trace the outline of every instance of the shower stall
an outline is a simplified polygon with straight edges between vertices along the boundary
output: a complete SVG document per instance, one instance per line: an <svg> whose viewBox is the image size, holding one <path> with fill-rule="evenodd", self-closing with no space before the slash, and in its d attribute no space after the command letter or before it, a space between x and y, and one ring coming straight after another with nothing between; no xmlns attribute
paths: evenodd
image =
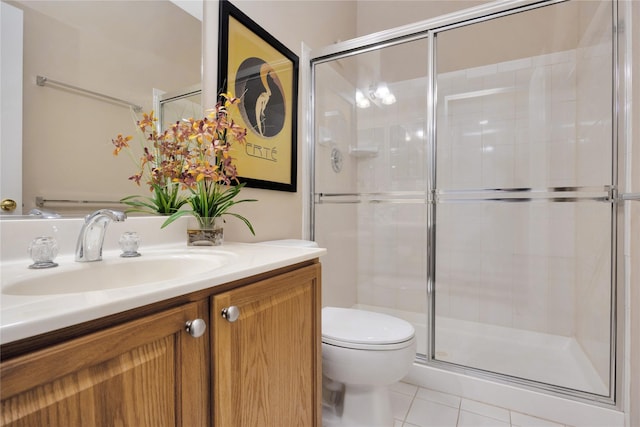
<svg viewBox="0 0 640 427"><path fill-rule="evenodd" d="M323 260L324 305L353 306L388 313L409 321L415 326L419 344L416 363L609 407L616 404L617 293L619 236L618 209L622 155L619 148L617 3L613 1L546 1L538 2L502 2L355 39L314 53L311 57L313 142L312 167L311 236L329 252Z"/></svg>

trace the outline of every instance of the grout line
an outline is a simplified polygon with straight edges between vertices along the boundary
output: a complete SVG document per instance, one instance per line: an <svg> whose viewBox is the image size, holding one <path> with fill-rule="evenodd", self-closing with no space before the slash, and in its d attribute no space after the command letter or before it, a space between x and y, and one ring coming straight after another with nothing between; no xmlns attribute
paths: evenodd
<svg viewBox="0 0 640 427"><path fill-rule="evenodd" d="M408 416L414 404L419 388L420 387L416 387L416 390L411 400L409 407L404 416L402 422L403 427L404 427L404 425L407 421Z"/></svg>

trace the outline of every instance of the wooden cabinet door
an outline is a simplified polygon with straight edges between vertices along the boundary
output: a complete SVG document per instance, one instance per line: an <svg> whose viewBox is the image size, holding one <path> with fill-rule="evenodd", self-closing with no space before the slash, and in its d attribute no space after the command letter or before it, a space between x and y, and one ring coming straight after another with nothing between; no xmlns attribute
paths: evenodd
<svg viewBox="0 0 640 427"><path fill-rule="evenodd" d="M209 383L208 333L195 339L185 331L185 322L198 318L207 319L206 302L190 304L153 315L4 362L0 366L0 389L1 403L0 426L59 426L64 427L121 426L142 427L181 426L185 427L206 426L209 422Z"/></svg>
<svg viewBox="0 0 640 427"><path fill-rule="evenodd" d="M315 264L306 267L221 294L214 296L211 310L214 395L214 426L219 427L320 427L321 383L320 265ZM240 315L233 323L221 317L222 310L231 306L238 307Z"/></svg>

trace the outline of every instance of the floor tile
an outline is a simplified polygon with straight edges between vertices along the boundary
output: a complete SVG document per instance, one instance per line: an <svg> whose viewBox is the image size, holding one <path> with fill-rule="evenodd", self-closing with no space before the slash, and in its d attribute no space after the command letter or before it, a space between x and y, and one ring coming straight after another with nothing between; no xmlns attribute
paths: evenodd
<svg viewBox="0 0 640 427"><path fill-rule="evenodd" d="M417 398L434 402L438 403L455 408L459 408L461 400L460 397L431 390L422 388L419 388L415 398Z"/></svg>
<svg viewBox="0 0 640 427"><path fill-rule="evenodd" d="M510 423L498 420L497 419L469 412L464 411L460 411L460 414L458 422L457 427L510 427Z"/></svg>
<svg viewBox="0 0 640 427"><path fill-rule="evenodd" d="M404 420L407 415L413 399L413 396L400 393L399 392L391 391L390 394L393 416L395 419Z"/></svg>
<svg viewBox="0 0 640 427"><path fill-rule="evenodd" d="M418 387L414 385L403 382L399 382L390 386L391 391L400 393L412 396L412 397L415 396L418 389Z"/></svg>
<svg viewBox="0 0 640 427"><path fill-rule="evenodd" d="M459 409L434 402L415 398L407 415L405 426L409 423L419 427L456 427Z"/></svg>
<svg viewBox="0 0 640 427"><path fill-rule="evenodd" d="M479 402L467 399L462 399L460 408L461 410L484 416L508 423L510 423L510 414L509 410L489 405Z"/></svg>
<svg viewBox="0 0 640 427"><path fill-rule="evenodd" d="M511 412L511 422L514 427L563 427L563 425L546 420L515 412Z"/></svg>

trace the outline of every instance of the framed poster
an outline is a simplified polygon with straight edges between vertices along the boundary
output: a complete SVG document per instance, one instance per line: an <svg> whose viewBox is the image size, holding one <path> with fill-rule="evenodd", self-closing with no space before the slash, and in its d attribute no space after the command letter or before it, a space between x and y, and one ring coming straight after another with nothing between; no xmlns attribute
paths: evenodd
<svg viewBox="0 0 640 427"><path fill-rule="evenodd" d="M240 182L245 182L250 187L295 192L297 169L297 105L298 57L227 0L221 0L219 19L219 54L218 87L225 92L230 92L241 100L236 111L232 111L232 117L247 129L246 144L233 146L231 154L235 161Z"/></svg>

